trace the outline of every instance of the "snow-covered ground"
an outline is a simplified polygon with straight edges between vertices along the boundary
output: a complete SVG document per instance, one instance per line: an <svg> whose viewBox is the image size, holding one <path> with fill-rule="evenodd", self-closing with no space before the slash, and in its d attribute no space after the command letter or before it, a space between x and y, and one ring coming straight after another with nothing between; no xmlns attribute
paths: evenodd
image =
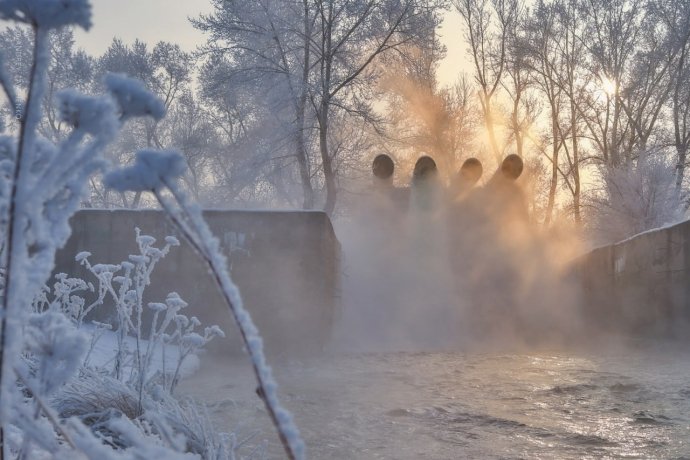
<svg viewBox="0 0 690 460"><path fill-rule="evenodd" d="M118 342L115 332L98 330L93 326L86 325L81 329L90 336L97 335L92 351L88 357L88 365L104 368L110 368L116 357L118 348ZM174 372L179 358L179 347L167 344L155 348L149 371L149 375L159 371L170 373ZM180 369L180 377L185 378L197 372L200 367L200 357L193 353L186 356L183 360ZM136 350L137 342L135 338L130 336L125 338L125 347L131 351ZM142 340L139 345L143 349L147 349L148 341ZM126 365L124 371L131 372L131 365Z"/></svg>

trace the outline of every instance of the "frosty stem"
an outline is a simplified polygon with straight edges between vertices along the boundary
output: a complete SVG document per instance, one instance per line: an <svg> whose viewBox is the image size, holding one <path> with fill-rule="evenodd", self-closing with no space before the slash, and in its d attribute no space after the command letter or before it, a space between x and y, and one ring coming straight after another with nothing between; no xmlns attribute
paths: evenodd
<svg viewBox="0 0 690 460"><path fill-rule="evenodd" d="M34 25L34 52L31 69L25 116L21 120L18 146L15 161L8 212L6 217L8 230L3 258L5 273L5 290L2 302L2 311L0 329L0 407L6 408L0 411L0 460L4 459L5 448L3 428L8 416L5 411L9 410L9 386L11 382L11 357L6 355L12 348L7 336L8 330L7 325L10 314L11 300L14 294L15 288L13 273L13 268L15 261L15 249L18 245L22 229L18 229L17 208L20 178L22 174L29 137L34 135L34 129L40 118L40 109L44 88L43 81L48 66L47 47L47 33Z"/></svg>
<svg viewBox="0 0 690 460"><path fill-rule="evenodd" d="M77 448L75 444L67 432L63 428L52 409L48 406L33 388L27 377L19 369L15 369L15 373L18 379L24 386L29 395L35 400L38 409L40 409L46 416L49 421L53 426L57 433L61 435L65 441L71 448L76 450Z"/></svg>
<svg viewBox="0 0 690 460"><path fill-rule="evenodd" d="M255 337L250 338L255 327L248 313L234 301L232 293L237 290L228 275L225 266L220 266L219 255L214 256L214 252L208 241L204 236L210 235L210 231L198 210L191 210L184 195L175 184L161 177L161 181L172 194L180 209L179 213L173 208L173 204L156 189L151 190L174 225L179 229L183 236L201 257L209 268L214 280L218 287L225 302L228 306L239 329L245 347L250 355L253 370L258 383L257 393L264 403L272 422L275 426L284 449L289 459L294 460L303 458L301 440L289 435L287 431L294 429L287 413L282 409L275 393L275 386L270 369L266 365L260 341Z"/></svg>

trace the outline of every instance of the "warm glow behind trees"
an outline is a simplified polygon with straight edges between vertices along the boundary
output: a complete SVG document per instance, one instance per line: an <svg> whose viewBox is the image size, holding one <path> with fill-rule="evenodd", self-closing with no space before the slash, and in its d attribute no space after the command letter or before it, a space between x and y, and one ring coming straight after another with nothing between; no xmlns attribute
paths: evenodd
<svg viewBox="0 0 690 460"><path fill-rule="evenodd" d="M690 7L687 1L644 2L620 0L541 0L536 2L479 0L455 0L454 5L464 23L463 32L468 55L474 66L468 73L476 83L476 104L480 107L486 131L486 146L496 157L511 151L544 163L550 170L547 202L540 220L552 222L555 211L573 217L575 221L590 224L597 214L595 209L621 176L620 170L636 170L640 155L651 155L663 162L676 162L675 175L664 180L676 180L681 194L685 168L687 96L682 90L686 77ZM655 180L662 180L664 175L655 174ZM619 171L611 178L609 170ZM482 141L481 130L476 140Z"/></svg>
<svg viewBox="0 0 690 460"><path fill-rule="evenodd" d="M194 60L193 78L182 98L178 93L170 107L179 123L194 119L194 130L149 127L151 142L171 146L184 140L190 161L199 166L188 182L196 195L218 206L299 206L337 209L355 179L367 173L369 160L381 149L394 154L404 168L405 159L428 153L436 156L445 176L450 176L460 159L478 155L490 171L505 154L519 153L533 172L530 176L535 190L535 220L549 226L555 219L568 218L588 226L595 213L594 207L616 181L604 179L612 169L634 171L642 151L673 164L675 190L684 195L687 152L690 147L690 2L686 0L635 1L631 0L460 0L444 3L412 2L419 10L411 16L391 4L350 0L341 2L264 0L245 4L243 20L262 27L266 40L228 35L226 51L239 44L247 50L261 42L271 65L244 57L208 59L213 53L209 47ZM99 27L109 27L129 44L140 34L147 41L155 31L117 25L119 13L97 0L94 13L107 12L112 24L99 20ZM398 79L393 85L385 73L431 59L426 79ZM180 29L185 51L190 51L207 32ZM197 17L196 11L213 12L216 2L187 3L187 15ZM96 51L98 41L76 40L88 46L91 56L102 54L110 39ZM408 39L421 47L421 54L409 53ZM275 34L264 26L268 17L274 18ZM328 15L342 6L348 15ZM424 4L433 13L423 18ZM438 43L438 50L430 51L429 43ZM431 27L410 27L424 22ZM214 142L199 142L205 136ZM187 132L185 139L174 134Z"/></svg>

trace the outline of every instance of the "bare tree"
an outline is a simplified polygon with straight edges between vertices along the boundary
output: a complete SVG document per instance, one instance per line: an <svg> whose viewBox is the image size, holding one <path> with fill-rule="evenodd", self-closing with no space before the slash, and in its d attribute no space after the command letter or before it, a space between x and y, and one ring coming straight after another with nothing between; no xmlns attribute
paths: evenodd
<svg viewBox="0 0 690 460"><path fill-rule="evenodd" d="M505 69L506 77L500 82L511 102L509 113L509 141L514 141L517 155L524 158L525 150L525 143L528 139L530 130L537 120L541 112L540 101L534 91L535 81L535 74L530 70L529 59L530 46L528 39L524 5L516 3L515 18L510 24L507 30Z"/></svg>
<svg viewBox="0 0 690 460"><path fill-rule="evenodd" d="M137 39L131 46L118 39L114 39L105 53L96 60L96 69L93 79L93 86L100 87L103 75L109 72L122 73L140 80L163 101L165 110L169 111L175 105L182 94L189 91L194 60L190 54L183 51L178 45L166 42L159 42L150 51L148 45ZM142 148L171 148L173 129L165 129L170 121L160 122L147 119L138 120L126 129L116 145L109 149L109 156L117 163L123 163L131 158L135 151ZM140 206L142 193L129 194L121 193L119 197L121 202L116 204L126 207L136 208ZM101 206L110 204L109 192L97 181L92 181L92 187L99 189L96 194L102 197Z"/></svg>
<svg viewBox="0 0 690 460"><path fill-rule="evenodd" d="M586 105L579 108L589 111L584 118L592 140L596 143L605 163L614 166L630 159L631 152L622 150L622 139L632 128L624 112L620 95L629 73L632 61L635 57L644 11L641 2L629 2L625 0L583 0L580 9L585 26L578 38L587 48L589 57L588 68L593 85L587 94Z"/></svg>
<svg viewBox="0 0 690 460"><path fill-rule="evenodd" d="M690 0L666 0L653 3L654 12L658 17L666 32L666 38L667 54L674 57L670 63L669 75L670 79L670 97L668 103L671 109L672 139L671 143L676 150L676 162L675 177L676 191L680 191L684 180L688 150L690 146L690 65L688 61L690 57Z"/></svg>
<svg viewBox="0 0 690 460"><path fill-rule="evenodd" d="M405 166L412 166L421 152L430 154L435 160L442 175L453 175L457 170L458 162L470 151L475 133L475 114L473 89L467 79L462 77L451 87L439 87L436 78L436 67L444 52L439 43L437 50L411 50L405 54L408 58L387 64L388 70L383 83L388 103L386 114L389 128L383 138L383 149L392 152L398 161Z"/></svg>
<svg viewBox="0 0 690 460"><path fill-rule="evenodd" d="M492 153L497 161L501 160L502 150L499 146L496 133L497 117L495 102L496 93L500 86L505 73L509 36L517 20L521 4L519 0L454 0L453 4L464 20L466 28L465 36L474 65L474 78L479 87L479 99Z"/></svg>
<svg viewBox="0 0 690 460"><path fill-rule="evenodd" d="M550 181L546 207L544 215L544 224L549 225L552 219L558 187L559 176L562 172L559 165L560 159L559 155L566 140L561 119L561 113L566 104L564 92L560 85L560 78L564 71L564 66L558 46L560 40L557 14L555 5L541 0L537 4L529 21L527 38L528 54L527 63L533 76L536 86L547 102L549 113L549 129L540 145L540 149L550 164ZM548 144L551 148L549 153L545 150Z"/></svg>
<svg viewBox="0 0 690 460"><path fill-rule="evenodd" d="M93 91L95 60L81 49L75 46L74 35L71 29L66 28L51 31L48 36L50 59L49 65L48 84L44 98L43 105L45 112L45 118L40 121L39 131L42 136L53 141L57 141L63 138L68 128L60 120L57 109L53 103L56 95L60 90L71 87L87 92ZM0 33L0 44L6 65L6 72L16 83L19 90L28 91L28 76L30 71L32 46L31 32L27 28L19 26L9 26ZM12 118L16 118L14 114L22 108L12 107Z"/></svg>
<svg viewBox="0 0 690 460"><path fill-rule="evenodd" d="M437 13L439 5L434 2L419 0L406 0L399 2L379 2L372 0L315 0L318 16L316 35L317 68L315 76L315 88L311 99L317 115L319 135L319 148L326 189L325 211L331 214L336 207L337 189L333 152L329 151L330 114L334 110L341 110L361 117L372 118L371 101L368 96L379 75L372 64L379 57L394 51L403 51L403 46L414 41L434 38L433 33L440 20Z"/></svg>
<svg viewBox="0 0 690 460"><path fill-rule="evenodd" d="M556 0L551 2L541 1L536 6L530 20L529 31L529 56L528 63L537 85L547 102L549 110L549 129L540 148L551 165L551 177L546 209L545 224L550 222L555 204L559 178L572 197L572 212L576 222L581 222L581 190L580 169L583 163L581 142L585 135L583 131L585 108L585 103L590 91L590 74L584 70L586 50L582 40L583 28L578 9L577 0ZM551 145L550 153L546 153L545 145Z"/></svg>
<svg viewBox="0 0 690 460"><path fill-rule="evenodd" d="M286 139L291 143L298 165L303 197L303 207L311 209L314 205L314 193L311 175L310 157L306 139L309 126L308 102L310 74L313 66L314 24L317 14L311 1L262 0L255 2L228 2L213 0L215 10L213 14L202 16L193 21L194 26L210 35L207 44L200 49L200 53L215 62L224 59L230 64L225 73L213 72L215 81L208 81L207 85L224 86L240 85L261 95L264 101L256 100L257 104L267 105L271 108L265 113L278 119L283 129L274 134L277 144L283 145ZM270 126L276 127L275 121L269 121Z"/></svg>

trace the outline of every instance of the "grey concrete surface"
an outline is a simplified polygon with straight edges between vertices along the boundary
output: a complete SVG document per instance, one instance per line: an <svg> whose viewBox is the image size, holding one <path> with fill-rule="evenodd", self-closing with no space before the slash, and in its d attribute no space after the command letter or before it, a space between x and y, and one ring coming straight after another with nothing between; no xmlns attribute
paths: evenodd
<svg viewBox="0 0 690 460"><path fill-rule="evenodd" d="M575 261L575 273L583 288L582 309L592 326L618 332L647 336L679 337L687 333L690 322L690 220L672 226L643 233L622 242L593 250Z"/></svg>
<svg viewBox="0 0 690 460"><path fill-rule="evenodd" d="M317 352L327 345L339 306L340 246L327 215L321 212L241 211L219 211L204 211L205 217L215 235L219 238L230 263L232 277L240 289L246 306L263 335L269 355L290 357L294 355ZM238 332L212 278L198 256L176 231L161 211L151 210L81 210L71 220L73 232L67 244L57 255L55 273L61 272L90 281L96 280L73 259L81 251L91 251L90 263L118 263L127 259L129 254L136 254L135 227L157 239L157 247L162 246L166 235L176 235L183 245L174 248L153 272L151 286L146 289L144 302L163 302L168 292L175 291L189 304L186 315L198 317L203 325L218 324L229 335L227 339L219 340L209 348L214 353L235 354L241 351ZM111 304L94 310L93 318L98 319L115 316Z"/></svg>

